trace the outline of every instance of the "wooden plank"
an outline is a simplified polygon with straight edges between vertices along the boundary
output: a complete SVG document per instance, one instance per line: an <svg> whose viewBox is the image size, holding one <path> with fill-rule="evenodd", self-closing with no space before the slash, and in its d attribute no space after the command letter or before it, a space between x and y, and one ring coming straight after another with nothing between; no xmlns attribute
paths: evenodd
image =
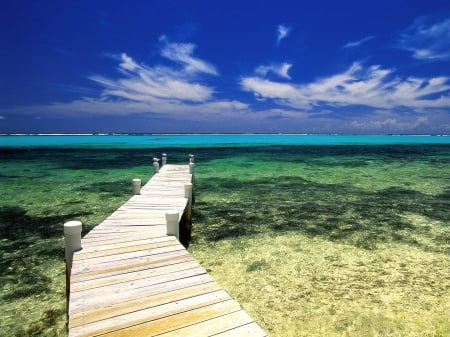
<svg viewBox="0 0 450 337"><path fill-rule="evenodd" d="M80 299L85 302L95 303L98 301L113 301L116 296L121 297L123 292L124 293L130 292L130 288L134 291L140 288L148 287L175 281L182 279L186 280L187 279L206 274L206 271L201 267L197 265L196 267L183 270L179 270L166 274L128 280L124 280L120 282L116 280L101 287L90 288L81 290L77 292L72 293L73 297L71 299L72 303L76 305ZM102 280L110 281L110 278Z"/></svg>
<svg viewBox="0 0 450 337"><path fill-rule="evenodd" d="M85 282L90 280L95 279L117 275L123 274L125 269L124 269L123 265L128 266L127 267L126 271L129 272L144 270L149 269L155 269L168 266L186 262L195 261L193 257L185 251L182 250L178 251L172 252L163 256L158 256L158 258L154 260L150 263L146 261L143 262L139 261L131 261L128 263L126 262L121 265L114 265L109 268L106 268L98 270L92 270L88 272L77 274L71 275L71 283L81 282Z"/></svg>
<svg viewBox="0 0 450 337"><path fill-rule="evenodd" d="M85 335L98 335L129 328L131 326L143 324L149 322L149 318L154 321L182 313L187 312L231 300L228 294L223 290L216 291L189 297L156 306L152 306L150 301L148 308L139 309L132 307L127 307L128 311L116 316L111 316L107 318L99 319L96 312L95 322L83 323L78 325Z"/></svg>
<svg viewBox="0 0 450 337"><path fill-rule="evenodd" d="M133 242L126 242L126 244L119 245L117 244L115 248L112 244L102 246L98 246L85 249L76 254L76 259L84 259L84 260L93 258L106 256L109 258L114 255L121 255L127 253L142 251L151 251L157 248L179 245L179 243L174 240L168 240L152 242L150 238L146 240L137 240ZM151 242L142 242L144 241L149 241Z"/></svg>
<svg viewBox="0 0 450 337"><path fill-rule="evenodd" d="M81 251L77 252L77 257L84 256L84 254L105 250L109 250L118 248L122 248L128 246L141 245L157 243L166 242L175 242L176 238L172 236L151 237L147 238L140 236L136 235L135 237L123 237L123 241L119 240L120 236L109 242L93 240L97 242L97 245L89 248L85 248L83 247ZM81 242L86 243L86 239Z"/></svg>
<svg viewBox="0 0 450 337"><path fill-rule="evenodd" d="M129 234L125 235L121 232L116 232L115 228L111 229L102 227L94 232L90 237L82 239L82 244L96 244L100 245L116 243L125 243L133 241L139 239L150 239L167 238L166 235L159 236L155 236L147 235L142 231L127 233ZM88 248L82 245L82 251L83 251Z"/></svg>
<svg viewBox="0 0 450 337"><path fill-rule="evenodd" d="M86 324L85 318L88 317L90 322L94 322L121 315L128 312L130 307L134 308L136 310L140 310L151 307L157 307L164 304L178 301L189 298L222 290L216 282L210 282L174 290L147 297L143 297L130 301L116 303L113 305L92 310L85 310L81 312L72 314L69 327Z"/></svg>
<svg viewBox="0 0 450 337"><path fill-rule="evenodd" d="M151 277L157 276L170 273L177 271L181 271L193 268L198 266L198 262L194 260L190 260L179 263L162 266L158 268L154 268L137 270L127 270L123 273L112 275L106 276L102 275L98 278L94 278L87 280L85 279L81 282L73 282L71 285L71 292L75 292L83 290L91 289L113 284L119 283Z"/></svg>
<svg viewBox="0 0 450 337"><path fill-rule="evenodd" d="M160 283L150 287L122 289L116 293L105 296L101 296L93 298L88 298L84 297L82 292L71 293L69 309L69 316L87 310L93 310L102 308L113 305L115 303L128 302L142 298L156 295L179 289L191 287L197 285L213 282L212 278L207 274L200 274L192 277L174 280L170 282Z"/></svg>
<svg viewBox="0 0 450 337"><path fill-rule="evenodd" d="M83 254L78 254L74 255L73 261L79 263L83 264L83 268L88 268L92 265L94 266L103 263L108 263L116 261L125 260L136 258L145 257L177 250L183 250L184 248L181 244L172 242L170 242L167 244L162 243L158 244L153 244L154 248L150 249L133 251L127 252L121 254L109 255L102 255L94 257L84 258L79 258L78 256Z"/></svg>
<svg viewBox="0 0 450 337"><path fill-rule="evenodd" d="M242 310L225 313L221 316L213 317L210 319L201 321L185 327L171 331L158 335L160 337L185 337L183 336L196 337L213 336L225 332L237 327L241 327L254 321ZM121 336L120 333L114 336ZM233 335L237 337L241 335Z"/></svg>
<svg viewBox="0 0 450 337"><path fill-rule="evenodd" d="M122 329L103 334L101 336L143 337L147 337L159 335L169 331L179 330L182 327L188 327L191 325L209 320L231 313L241 310L239 306L233 299L225 301L199 308L190 311L184 312L154 320L141 324L132 326ZM180 336L192 336L189 333L185 333ZM87 334L81 336L91 336L93 335ZM191 328L192 332L196 330ZM211 325L210 321L207 325Z"/></svg>

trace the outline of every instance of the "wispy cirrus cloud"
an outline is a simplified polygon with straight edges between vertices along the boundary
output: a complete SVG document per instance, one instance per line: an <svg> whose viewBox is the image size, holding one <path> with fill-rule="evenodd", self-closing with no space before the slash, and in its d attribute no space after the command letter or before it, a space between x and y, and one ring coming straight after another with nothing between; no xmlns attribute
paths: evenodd
<svg viewBox="0 0 450 337"><path fill-rule="evenodd" d="M378 109L391 109L404 107L417 111L422 111L429 108L450 108L450 79L446 77L423 78L413 77L401 78L391 69L385 69L378 65L366 67L356 62L345 71L341 73L317 80L308 84L297 84L277 82L260 77L243 77L240 83L243 90L252 92L260 100L271 100L281 106L312 111L327 107L342 107L356 105L362 105Z"/></svg>
<svg viewBox="0 0 450 337"><path fill-rule="evenodd" d="M343 49L347 49L359 47L361 45L375 38L375 36L371 35L366 37L365 37L357 41L354 41L346 43L344 46L342 46Z"/></svg>
<svg viewBox="0 0 450 337"><path fill-rule="evenodd" d="M450 60L450 18L437 22L431 23L429 18L422 17L415 20L412 25L405 29L402 33L397 43L397 47L411 52L414 59L425 61Z"/></svg>
<svg viewBox="0 0 450 337"><path fill-rule="evenodd" d="M268 73L272 73L277 75L283 78L289 79L291 78L289 75L289 71L292 66L292 64L287 63L283 62L285 63L280 63L268 65L263 65L256 68L255 71L257 74L263 77L267 75Z"/></svg>
<svg viewBox="0 0 450 337"><path fill-rule="evenodd" d="M190 65L186 65L186 68L179 71L166 67L158 66L154 67L138 64L127 54L120 54L121 62L118 68L123 77L118 78L109 78L97 75L89 78L101 85L104 89L102 93L103 97L117 98L135 101L146 102L155 102L166 99L175 100L184 100L192 102L200 102L210 99L213 93L213 88L193 81L191 77L197 73L189 69Z"/></svg>
<svg viewBox="0 0 450 337"><path fill-rule="evenodd" d="M184 70L189 73L204 73L212 75L218 75L218 73L214 66L207 62L193 56L196 45L191 43L172 43L168 42L167 37L163 36L160 37L160 42L164 43L164 48L162 50L161 55L166 58L173 61L178 63L184 66Z"/></svg>
<svg viewBox="0 0 450 337"><path fill-rule="evenodd" d="M166 38L162 37L163 46L161 50L161 56L178 64L178 68L159 65L151 66L139 64L131 57L124 53L119 56L120 62L118 69L122 76L118 78L109 78L102 76L91 76L90 79L103 86L102 96L103 100L118 100L134 102L146 105L147 110L167 111L167 107L189 104L206 102L212 98L214 91L212 87L199 83L198 78L203 75L219 75L214 66L194 56L195 45L190 43L169 43Z"/></svg>
<svg viewBox="0 0 450 337"><path fill-rule="evenodd" d="M292 29L290 26L283 24L281 24L277 26L277 35L276 40L277 46L279 45L281 41L287 37Z"/></svg>

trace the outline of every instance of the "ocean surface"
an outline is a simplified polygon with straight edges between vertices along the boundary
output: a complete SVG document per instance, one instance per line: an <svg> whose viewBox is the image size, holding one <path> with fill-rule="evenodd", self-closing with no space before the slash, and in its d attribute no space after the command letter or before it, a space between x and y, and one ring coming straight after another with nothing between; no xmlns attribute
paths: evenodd
<svg viewBox="0 0 450 337"><path fill-rule="evenodd" d="M46 328L64 331L65 307L62 223L75 219L83 222L84 234L102 221L131 196L131 179L140 177L144 184L153 174L152 157L167 153L169 163L188 164L188 153L196 154L195 202L192 237L189 248L206 269L274 336L298 336L295 330L316 332L319 326L327 336L341 336L342 330L332 322L344 322L360 335L371 335L357 324L366 318L368 327L379 326L380 336L440 335L448 326L450 230L450 136L396 135L191 134L149 134L145 135L0 135L0 265L5 282L0 283L0 303L6 303L7 335L38 335L47 335ZM386 294L394 294L387 301L379 301ZM415 334L418 326L423 327L422 334ZM391 333L394 325L399 333Z"/></svg>
<svg viewBox="0 0 450 337"><path fill-rule="evenodd" d="M450 144L450 136L446 135L328 135L272 134L166 134L130 135L123 134L119 135L0 135L0 146L11 147L38 147L42 146L53 147L57 146L76 147L106 147L129 148L158 148L166 146L189 147L232 146L296 145L375 145L398 144Z"/></svg>

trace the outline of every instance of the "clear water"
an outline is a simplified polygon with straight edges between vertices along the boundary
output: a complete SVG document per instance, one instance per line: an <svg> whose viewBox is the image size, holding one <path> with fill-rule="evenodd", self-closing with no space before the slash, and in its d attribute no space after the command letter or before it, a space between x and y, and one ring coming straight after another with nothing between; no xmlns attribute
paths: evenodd
<svg viewBox="0 0 450 337"><path fill-rule="evenodd" d="M40 335L64 336L65 311L62 223L74 219L82 220L85 232L96 225L130 197L130 179L141 178L144 183L152 174L151 158L166 152L170 163L188 163L188 153L194 153L196 160L196 198L193 235L190 248L197 258L268 331L271 336L294 336L314 322L307 335L311 336L323 329L331 336L339 336L344 328L356 329L353 335L408 336L420 328L420 335L444 335L450 291L448 278L450 246L450 136L434 136L273 135L228 135L130 135L0 136L0 268L2 275L0 286L0 311L5 312L0 328L12 336ZM371 334L355 323L370 327L378 324L380 333ZM393 297L385 303L379 299L392 292ZM355 299L343 300L349 293ZM356 286L367 286L367 291Z"/></svg>
<svg viewBox="0 0 450 337"><path fill-rule="evenodd" d="M398 144L450 144L450 137L445 135L351 135L309 135L287 134L212 134L166 135L162 134L154 135L126 135L121 135L6 135L0 136L0 146L13 147L38 147L42 146L51 147L57 146L82 147L146 148L176 147L202 147L225 146L256 146L279 145L375 145Z"/></svg>

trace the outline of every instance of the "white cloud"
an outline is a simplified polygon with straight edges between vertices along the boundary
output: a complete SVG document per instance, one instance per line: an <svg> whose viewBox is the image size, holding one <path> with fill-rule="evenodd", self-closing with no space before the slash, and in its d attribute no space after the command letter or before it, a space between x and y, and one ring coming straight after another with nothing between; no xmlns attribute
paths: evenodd
<svg viewBox="0 0 450 337"><path fill-rule="evenodd" d="M218 100L214 98L214 88L199 82L206 75L218 75L214 67L208 63L193 56L195 45L191 44L165 43L160 55L178 64L171 67L159 65L150 66L137 62L131 57L124 53L119 56L114 56L119 62L117 69L119 76L111 77L96 75L89 77L102 88L100 95L96 97L85 97L67 103L54 103L43 105L23 107L18 107L21 113L27 114L76 116L81 114L125 116L132 114L140 114L161 115L174 118L206 118L212 115L228 115L248 111L248 104L233 100Z"/></svg>
<svg viewBox="0 0 450 337"><path fill-rule="evenodd" d="M267 75L269 73L273 73L283 78L290 79L290 77L288 73L290 69L292 66L292 64L285 63L281 63L279 64L274 64L267 66L260 66L255 69L255 72L259 75L263 77Z"/></svg>
<svg viewBox="0 0 450 337"><path fill-rule="evenodd" d="M142 102L155 102L163 99L174 100L184 100L194 102L201 102L210 99L213 93L213 88L194 82L190 77L192 70L187 71L189 74L161 66L151 67L137 64L132 58L125 54L122 54L119 69L123 77L119 78L111 79L101 76L92 76L89 78L104 87L102 94L103 97L117 98Z"/></svg>
<svg viewBox="0 0 450 337"><path fill-rule="evenodd" d="M200 120L198 119L208 120L212 115L226 117L249 112L249 105L235 100L216 100L208 102L194 103L190 103L179 101L163 100L151 102L149 101L125 100L125 99L116 100L109 98L90 98L86 97L81 99L66 103L56 103L44 105L29 106L19 107L20 114L25 114L34 115L39 114L46 117L57 116L77 117L81 114L86 115L119 116L126 116L139 114L146 115L158 115L179 120L186 119ZM5 112L11 112L11 108L9 110Z"/></svg>
<svg viewBox="0 0 450 337"><path fill-rule="evenodd" d="M166 36L161 36L160 41L164 43L164 47L162 50L161 55L168 59L178 63L184 66L184 70L189 73L204 73L214 75L218 75L217 71L215 67L204 61L197 58L193 57L193 55L196 45L189 43L168 43Z"/></svg>
<svg viewBox="0 0 450 337"><path fill-rule="evenodd" d="M172 104L176 101L188 103L199 103L207 101L212 98L214 91L212 87L196 82L197 78L202 75L219 75L214 66L194 56L195 45L190 43L170 43L163 36L160 40L165 43L161 51L162 56L176 63L182 67L170 67L158 65L152 67L138 63L131 57L124 53L120 55L120 63L118 69L122 76L118 78L109 78L97 75L89 78L103 87L102 96L103 100L122 100L156 105Z"/></svg>
<svg viewBox="0 0 450 337"><path fill-rule="evenodd" d="M357 41L349 42L342 47L343 49L354 48L358 47L363 44L375 38L375 36L368 36L362 39Z"/></svg>
<svg viewBox="0 0 450 337"><path fill-rule="evenodd" d="M380 118L372 117L368 120L354 120L349 123L352 128L363 131L378 130L382 130L386 132L390 130L402 130L405 132L411 132L424 126L428 124L428 118L422 116L409 118L400 118L394 115L389 117L384 118Z"/></svg>
<svg viewBox="0 0 450 337"><path fill-rule="evenodd" d="M450 18L434 23L428 23L429 19L425 18L419 18L409 27L402 33L398 42L397 47L411 52L414 58L420 60L429 61L446 60L450 59Z"/></svg>
<svg viewBox="0 0 450 337"><path fill-rule="evenodd" d="M288 26L283 24L280 24L277 28L277 45L279 45L281 41L282 40L287 37L291 30L291 27Z"/></svg>
<svg viewBox="0 0 450 337"><path fill-rule="evenodd" d="M403 78L397 77L393 69L385 69L378 65L364 67L358 63L354 63L351 67L341 73L317 80L308 84L294 84L271 81L261 77L242 77L241 82L242 90L253 92L256 98L265 100L270 99L282 106L288 106L292 108L313 110L319 107L339 107L355 105L363 105L382 109L405 107L418 111L429 108L450 108L450 79L446 77L424 78L411 77Z"/></svg>
<svg viewBox="0 0 450 337"><path fill-rule="evenodd" d="M233 100L219 100L214 97L214 88L203 83L205 76L217 76L218 72L213 65L194 56L195 45L188 43L170 43L164 38L160 39L164 42L161 52L161 56L175 63L171 66L159 65L148 66L135 60L130 56L124 53L120 55L108 55L118 60L117 75L108 77L99 75L90 76L91 80L97 83L101 88L101 93L97 96L84 97L70 102L55 103L16 108L20 113L29 114L39 114L45 116L78 116L82 114L120 116L135 114L163 115L170 118L205 118L212 115L229 115L248 111L248 104ZM8 109L8 113L15 109Z"/></svg>

